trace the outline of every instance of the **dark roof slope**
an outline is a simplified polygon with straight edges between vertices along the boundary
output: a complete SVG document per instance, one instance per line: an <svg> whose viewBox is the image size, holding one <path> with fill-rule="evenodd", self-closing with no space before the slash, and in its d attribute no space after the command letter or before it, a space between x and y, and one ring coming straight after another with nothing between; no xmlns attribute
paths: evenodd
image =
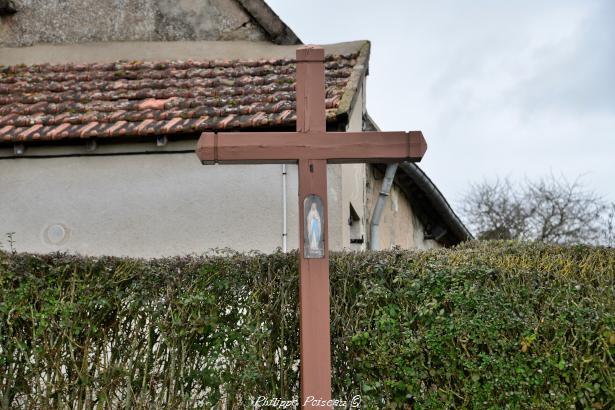
<svg viewBox="0 0 615 410"><path fill-rule="evenodd" d="M24 65L0 67L0 142L45 141L80 138L123 137L202 132L206 130L269 127L283 125L292 126L295 121L295 60L286 58L263 60L167 61L122 61L114 63ZM327 55L326 60L326 103L328 120L332 121L347 114L356 91L357 83L367 64L369 46L367 42L358 52L342 55Z"/></svg>

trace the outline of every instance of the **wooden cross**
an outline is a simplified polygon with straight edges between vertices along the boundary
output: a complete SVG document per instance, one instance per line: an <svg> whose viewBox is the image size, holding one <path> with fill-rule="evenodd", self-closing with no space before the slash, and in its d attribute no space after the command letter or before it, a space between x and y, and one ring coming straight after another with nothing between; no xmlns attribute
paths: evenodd
<svg viewBox="0 0 615 410"><path fill-rule="evenodd" d="M301 46L296 51L296 132L247 132L203 133L198 141L197 154L203 164L223 163L237 164L298 163L298 182L300 235L299 240L300 280L300 377L302 406L311 407L308 397L323 401L331 400L330 302L327 203L327 163L343 163L420 161L426 150L426 143L421 132L326 132L324 48L316 46Z"/></svg>

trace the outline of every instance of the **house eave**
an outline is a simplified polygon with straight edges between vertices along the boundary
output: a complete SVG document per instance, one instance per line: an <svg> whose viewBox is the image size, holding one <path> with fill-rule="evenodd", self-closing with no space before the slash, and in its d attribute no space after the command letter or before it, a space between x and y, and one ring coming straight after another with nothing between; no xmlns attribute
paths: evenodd
<svg viewBox="0 0 615 410"><path fill-rule="evenodd" d="M102 156L179 153L195 152L196 143L200 136L200 132L195 133L183 133L154 135L134 137L92 138L83 139L75 138L52 141L30 141L22 142L0 141L0 160L31 158L57 158L77 156ZM283 126L252 128L245 128L233 130L213 130L224 132L230 131L243 132L291 132L295 130L295 125ZM347 117L341 117L327 123L327 131L346 131L347 123ZM15 148L16 144L23 148L23 152L19 154ZM164 145L157 143L162 139L166 141ZM92 141L95 142L95 149L92 149Z"/></svg>

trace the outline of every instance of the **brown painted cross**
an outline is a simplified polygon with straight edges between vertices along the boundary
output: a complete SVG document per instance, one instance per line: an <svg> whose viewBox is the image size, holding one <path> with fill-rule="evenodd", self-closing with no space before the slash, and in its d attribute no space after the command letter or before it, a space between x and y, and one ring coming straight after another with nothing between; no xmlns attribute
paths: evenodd
<svg viewBox="0 0 615 410"><path fill-rule="evenodd" d="M300 276L300 370L302 406L311 407L306 401L311 396L318 400L331 400L330 312L328 232L327 209L327 163L342 163L420 161L426 150L426 143L421 132L326 132L324 49L317 46L303 46L297 49L296 107L297 119L297 132L253 132L203 133L198 141L197 154L203 164L223 163L240 164L285 163L298 163L299 183L299 208L300 236L299 240Z"/></svg>

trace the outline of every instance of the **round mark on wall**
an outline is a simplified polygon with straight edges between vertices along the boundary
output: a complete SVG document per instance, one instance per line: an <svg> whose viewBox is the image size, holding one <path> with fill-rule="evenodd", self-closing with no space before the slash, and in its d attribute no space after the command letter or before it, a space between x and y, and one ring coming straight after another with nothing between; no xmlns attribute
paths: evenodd
<svg viewBox="0 0 615 410"><path fill-rule="evenodd" d="M60 245L64 243L68 240L69 236L69 231L67 227L62 224L52 224L47 227L44 232L44 238L47 243L55 245Z"/></svg>

